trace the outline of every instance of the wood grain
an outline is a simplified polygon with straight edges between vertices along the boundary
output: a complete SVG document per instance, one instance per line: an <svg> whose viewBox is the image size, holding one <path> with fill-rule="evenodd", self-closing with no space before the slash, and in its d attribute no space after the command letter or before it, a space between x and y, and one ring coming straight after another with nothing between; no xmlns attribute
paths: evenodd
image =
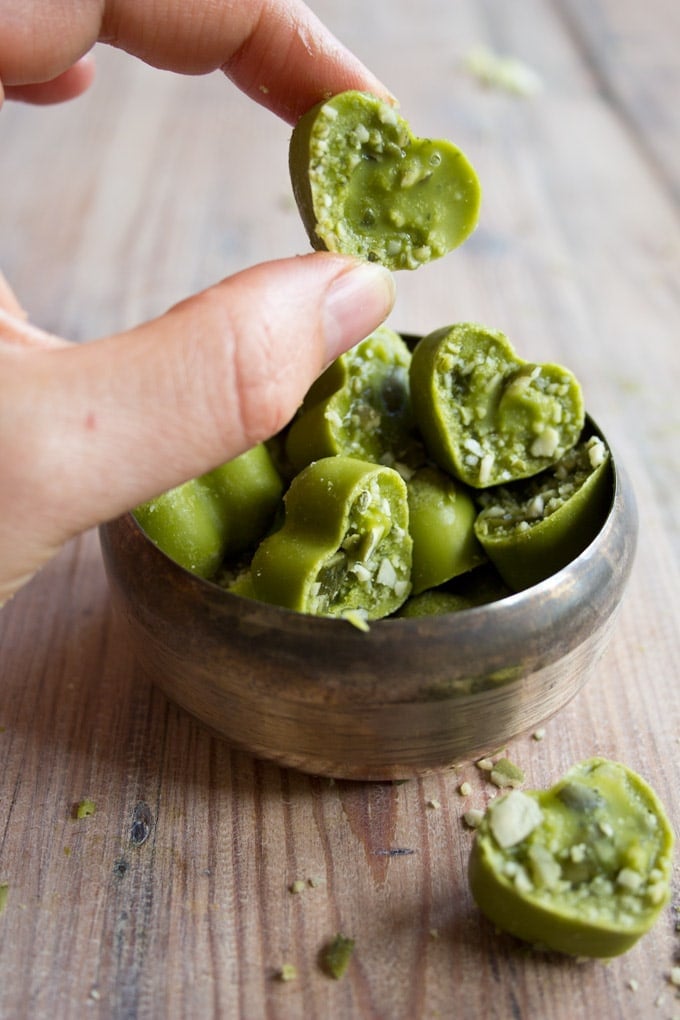
<svg viewBox="0 0 680 1020"><path fill-rule="evenodd" d="M0 613L0 883L9 886L0 921L0 1017L130 1018L201 1016L277 1020L360 1017L399 1020L443 1017L560 1020L678 1016L680 1005L666 975L680 960L673 908L635 949L610 965L576 963L536 954L492 930L473 908L464 878L471 837L461 819L468 806L483 806L492 791L475 765L402 784L333 783L253 760L223 744L140 680L109 601L95 533L76 540ZM462 251L400 280L394 326L418 333L466 317L505 330L526 357L568 363L584 382L588 404L633 476L642 524L637 564L610 646L592 683L545 728L545 739L520 738L508 749L534 787L552 782L575 760L599 753L626 762L649 778L680 825L678 675L680 377L677 350L680 259L678 212L680 69L676 56L680 9L672 0L651 0L643 8L629 0L459 0L423 0L416 9L404 0L316 0L313 8L396 92L415 131L453 137L475 162L485 190L481 226ZM0 264L38 326L81 341L124 328L249 263L307 249L286 176L288 129L242 98L220 76L191 80L155 71L102 48L93 92L62 109L5 105L0 115ZM541 75L544 89L530 100L480 86L462 66L469 47L481 43L523 59ZM357 940L345 979L333 982L319 966L320 949L339 930ZM74 820L72 806L87 797L97 805L94 816ZM277 976L286 962L297 967L297 980L283 983Z"/></svg>

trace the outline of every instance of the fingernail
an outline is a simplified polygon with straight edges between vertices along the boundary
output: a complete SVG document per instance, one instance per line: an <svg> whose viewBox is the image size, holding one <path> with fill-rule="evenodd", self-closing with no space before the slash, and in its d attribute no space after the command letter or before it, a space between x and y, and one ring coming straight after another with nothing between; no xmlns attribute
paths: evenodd
<svg viewBox="0 0 680 1020"><path fill-rule="evenodd" d="M395 284L392 274L381 264L362 262L335 279L327 292L324 313L325 336L328 360L332 360L353 345L366 337L387 317L393 306L395 298Z"/></svg>

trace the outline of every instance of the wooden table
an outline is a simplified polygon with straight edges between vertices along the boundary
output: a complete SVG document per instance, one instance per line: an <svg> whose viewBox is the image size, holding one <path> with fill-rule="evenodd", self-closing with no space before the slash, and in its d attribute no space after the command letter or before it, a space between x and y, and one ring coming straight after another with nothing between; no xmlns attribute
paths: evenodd
<svg viewBox="0 0 680 1020"><path fill-rule="evenodd" d="M465 870L472 837L460 818L467 807L484 805L491 789L474 765L402 784L355 784L312 778L257 761L222 744L141 680L111 611L95 533L74 542L0 614L0 881L8 887L0 924L0 1016L8 1017L386 1018L673 1018L680 1006L667 974L680 957L672 907L634 950L610 964L568 962L528 951L481 920L467 892ZM642 524L636 567L607 654L586 689L545 728L545 739L519 738L508 748L532 787L551 783L574 761L597 754L625 761L652 781L674 819L680 822L679 575L680 372L678 359L680 27L680 6L672 0L514 0L419 0L315 0L317 12L397 93L417 132L454 138L475 162L486 192L480 227L464 249L414 274L401 274L393 326L417 333L464 318L506 330L525 358L566 362L583 382L590 412L602 424L634 480ZM131 325L219 278L258 261L307 249L286 176L288 128L246 100L219 76L191 80L151 70L114 51L100 49L98 81L88 95L62 108L34 109L7 104L0 117L0 263L37 324L79 341ZM480 84L464 61L479 44L522 60L542 79L542 90L528 97ZM334 982L319 967L318 950L338 930L357 939L347 976ZM71 806L85 797L96 803L96 814L74 821ZM276 977L284 963L297 967L296 981ZM375 853L396 846L415 851L393 857ZM469 798L457 792L463 779L473 786Z"/></svg>

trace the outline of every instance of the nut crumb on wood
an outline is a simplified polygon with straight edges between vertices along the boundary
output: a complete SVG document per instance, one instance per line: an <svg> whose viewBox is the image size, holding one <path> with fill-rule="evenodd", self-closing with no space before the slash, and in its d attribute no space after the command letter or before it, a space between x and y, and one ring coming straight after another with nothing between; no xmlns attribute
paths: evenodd
<svg viewBox="0 0 680 1020"><path fill-rule="evenodd" d="M345 974L355 947L355 940L339 933L324 947L321 956L321 961L324 971L333 979L338 980Z"/></svg>
<svg viewBox="0 0 680 1020"><path fill-rule="evenodd" d="M493 784L500 788L514 788L524 783L525 777L523 770L505 757L498 760L495 764L490 773L490 779Z"/></svg>
<svg viewBox="0 0 680 1020"><path fill-rule="evenodd" d="M71 813L73 819L80 820L91 816L96 813L96 804L90 798L84 798L73 805Z"/></svg>

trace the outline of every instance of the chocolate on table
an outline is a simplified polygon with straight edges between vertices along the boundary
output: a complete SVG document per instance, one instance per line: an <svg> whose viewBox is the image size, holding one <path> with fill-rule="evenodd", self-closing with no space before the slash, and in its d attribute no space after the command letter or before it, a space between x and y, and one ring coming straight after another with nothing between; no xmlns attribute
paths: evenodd
<svg viewBox="0 0 680 1020"><path fill-rule="evenodd" d="M479 907L495 926L531 944L575 956L609 958L627 951L650 929L669 900L674 837L662 803L644 780L624 765L595 757L573 767L553 788L542 791L514 790L491 801L475 837L469 863L469 877L472 894Z"/></svg>
<svg viewBox="0 0 680 1020"><path fill-rule="evenodd" d="M318 104L301 117L293 132L290 145L289 162L293 190L305 228L315 249L341 252L381 263L392 269L413 269L440 257L463 242L476 225L481 193L476 174L464 154L449 141L416 138L395 107L368 93L348 90Z"/></svg>

